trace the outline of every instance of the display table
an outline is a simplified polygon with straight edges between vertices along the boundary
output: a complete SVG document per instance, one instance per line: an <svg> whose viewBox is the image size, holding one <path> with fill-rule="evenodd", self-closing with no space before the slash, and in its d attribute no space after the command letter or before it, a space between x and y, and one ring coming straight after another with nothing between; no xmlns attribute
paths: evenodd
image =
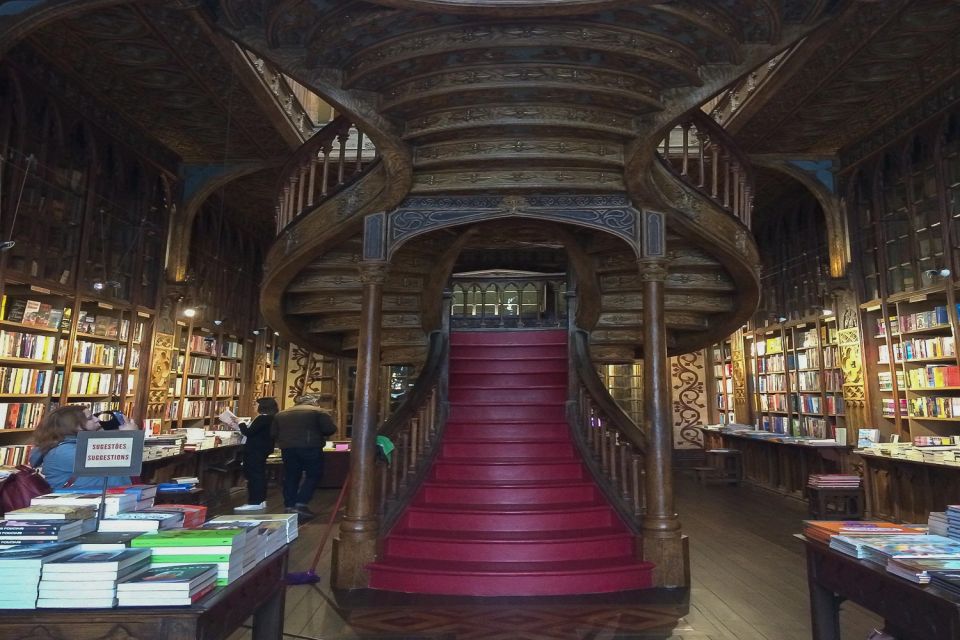
<svg viewBox="0 0 960 640"><path fill-rule="evenodd" d="M944 511L947 505L960 503L960 466L931 462L914 461L886 456L858 453L858 457L863 462L867 517L907 523L926 523L930 512Z"/></svg>
<svg viewBox="0 0 960 640"><path fill-rule="evenodd" d="M108 638L134 638L141 640L223 640L253 614L253 640L276 640L282 637L288 555L286 545L232 584L218 589L191 607L127 607L108 609L66 609L0 610L0 635L6 640L34 640L40 638L52 640L102 640Z"/></svg>
<svg viewBox="0 0 960 640"><path fill-rule="evenodd" d="M202 502L214 511L227 508L232 504L232 495L234 491L241 491L243 475L239 460L241 445L234 444L183 452L175 455L144 461L141 476L142 482L153 483L169 482L175 477L185 476L198 478L203 489Z"/></svg>
<svg viewBox="0 0 960 640"><path fill-rule="evenodd" d="M799 498L804 498L808 477L812 474L850 473L853 447L845 445L813 445L796 442L784 442L773 439L759 438L702 428L706 448L736 449L741 452L744 481Z"/></svg>
<svg viewBox="0 0 960 640"><path fill-rule="evenodd" d="M933 587L920 585L893 575L878 565L854 558L832 550L823 543L797 536L805 543L813 640L840 640L839 609L843 600L850 600L885 618L885 630L899 640L955 640L960 637L960 599Z"/></svg>

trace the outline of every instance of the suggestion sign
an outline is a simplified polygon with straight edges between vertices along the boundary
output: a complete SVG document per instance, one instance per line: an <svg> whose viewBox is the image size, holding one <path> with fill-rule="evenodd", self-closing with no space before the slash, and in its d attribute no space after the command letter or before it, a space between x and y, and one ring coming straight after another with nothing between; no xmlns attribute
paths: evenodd
<svg viewBox="0 0 960 640"><path fill-rule="evenodd" d="M90 476L139 475L141 470L144 440L144 432L138 431L114 431L80 432L77 438L77 449L74 467L74 476Z"/></svg>

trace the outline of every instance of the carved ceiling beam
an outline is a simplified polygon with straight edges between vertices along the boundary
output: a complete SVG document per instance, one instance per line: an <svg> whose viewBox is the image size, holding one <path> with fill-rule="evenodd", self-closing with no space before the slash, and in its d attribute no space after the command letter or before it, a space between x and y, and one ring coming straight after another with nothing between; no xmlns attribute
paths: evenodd
<svg viewBox="0 0 960 640"><path fill-rule="evenodd" d="M435 103L438 98L451 99L476 92L478 100L483 99L485 94L506 91L520 91L528 87L532 91L588 92L595 99L613 101L610 106L619 104L620 108L640 112L661 110L664 106L659 100L659 89L647 79L627 72L598 69L578 65L528 62L502 65L475 65L418 76L384 87L381 109L386 112L420 111L423 103Z"/></svg>
<svg viewBox="0 0 960 640"><path fill-rule="evenodd" d="M405 140L413 140L430 136L450 136L466 130L489 129L493 132L500 132L506 127L518 127L590 132L627 138L632 135L635 128L635 118L626 113L576 105L549 105L533 103L529 104L512 104L457 108L424 114L408 123L403 136Z"/></svg>
<svg viewBox="0 0 960 640"><path fill-rule="evenodd" d="M437 67L432 57L442 57L450 65L449 56L458 56L458 64L469 64L472 59L497 65L510 60L527 61L539 50L549 51L563 46L569 59L586 61L598 55L608 56L620 64L598 65L631 70L646 76L663 78L666 86L699 85L698 68L705 62L698 53L679 42L658 34L627 30L603 24L582 22L557 24L495 23L467 24L422 31L398 37L376 45L358 50L345 64L345 87L361 85L367 77L377 77L376 86L381 86L386 79L396 77L391 68L403 67L405 76L433 72Z"/></svg>
<svg viewBox="0 0 960 640"><path fill-rule="evenodd" d="M359 313L361 309L361 296L360 292L354 295L348 292L327 292L312 294L300 294L287 296L285 304L285 313L293 315L301 315L324 314L330 312L354 312ZM411 312L419 310L419 295L385 293L383 300L383 311L388 312Z"/></svg>
<svg viewBox="0 0 960 640"><path fill-rule="evenodd" d="M486 162L502 163L515 161L523 166L530 166L530 162L535 161L541 166L548 165L585 166L606 168L611 171L622 171L623 155L622 144L593 138L555 137L549 138L518 135L511 138L473 140L433 143L422 143L415 148L414 164L418 170L440 168L449 165L467 167Z"/></svg>
<svg viewBox="0 0 960 640"><path fill-rule="evenodd" d="M554 190L577 191L605 191L611 193L623 193L624 187L621 173L618 169L607 172L575 167L535 170L504 169L500 170L488 168L444 171L416 172L414 182L411 193L422 195L465 192L474 193L488 193L492 190L504 190L504 189L542 192Z"/></svg>

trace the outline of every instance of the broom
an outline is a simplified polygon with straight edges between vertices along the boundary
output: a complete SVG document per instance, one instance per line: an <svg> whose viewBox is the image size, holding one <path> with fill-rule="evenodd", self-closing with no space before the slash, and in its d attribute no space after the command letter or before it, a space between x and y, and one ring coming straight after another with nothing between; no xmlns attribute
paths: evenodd
<svg viewBox="0 0 960 640"><path fill-rule="evenodd" d="M306 571L301 572L289 573L286 578L286 583L293 586L297 585L314 584L320 580L320 576L315 573L329 537L333 528L333 524L336 518L350 481L350 474L348 473L329 518L327 529L324 533L315 554L310 568Z"/></svg>

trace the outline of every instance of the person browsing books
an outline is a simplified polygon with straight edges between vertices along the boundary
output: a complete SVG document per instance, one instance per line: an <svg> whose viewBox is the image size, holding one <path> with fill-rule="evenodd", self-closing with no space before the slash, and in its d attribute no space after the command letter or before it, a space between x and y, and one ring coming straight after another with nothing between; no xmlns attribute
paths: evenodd
<svg viewBox="0 0 960 640"><path fill-rule="evenodd" d="M323 448L326 443L326 438L336 432L336 426L328 413L319 408L319 398L311 394L305 394L295 398L295 406L280 412L273 419L272 432L281 451L284 467L283 491L284 505L287 512L295 512L306 518L314 516L308 505L323 475Z"/></svg>
<svg viewBox="0 0 960 640"><path fill-rule="evenodd" d="M72 486L78 488L100 489L103 485L103 477L74 477L74 463L77 447L77 434L83 431L97 431L101 429L100 420L92 414L90 408L83 405L66 405L50 411L41 421L34 434L34 448L30 454L29 463L35 468L39 468L52 489L64 488L72 479ZM108 476L107 487L128 485L132 482L130 476ZM131 423L127 423L127 428L137 428Z"/></svg>
<svg viewBox="0 0 960 640"><path fill-rule="evenodd" d="M274 417L280 410L275 398L266 397L256 400L258 416L249 423L238 423L239 430L246 438L243 451L243 470L247 481L248 503L237 508L236 511L252 511L266 508L266 493L267 489L266 472L266 460L275 447L271 431L271 427Z"/></svg>

